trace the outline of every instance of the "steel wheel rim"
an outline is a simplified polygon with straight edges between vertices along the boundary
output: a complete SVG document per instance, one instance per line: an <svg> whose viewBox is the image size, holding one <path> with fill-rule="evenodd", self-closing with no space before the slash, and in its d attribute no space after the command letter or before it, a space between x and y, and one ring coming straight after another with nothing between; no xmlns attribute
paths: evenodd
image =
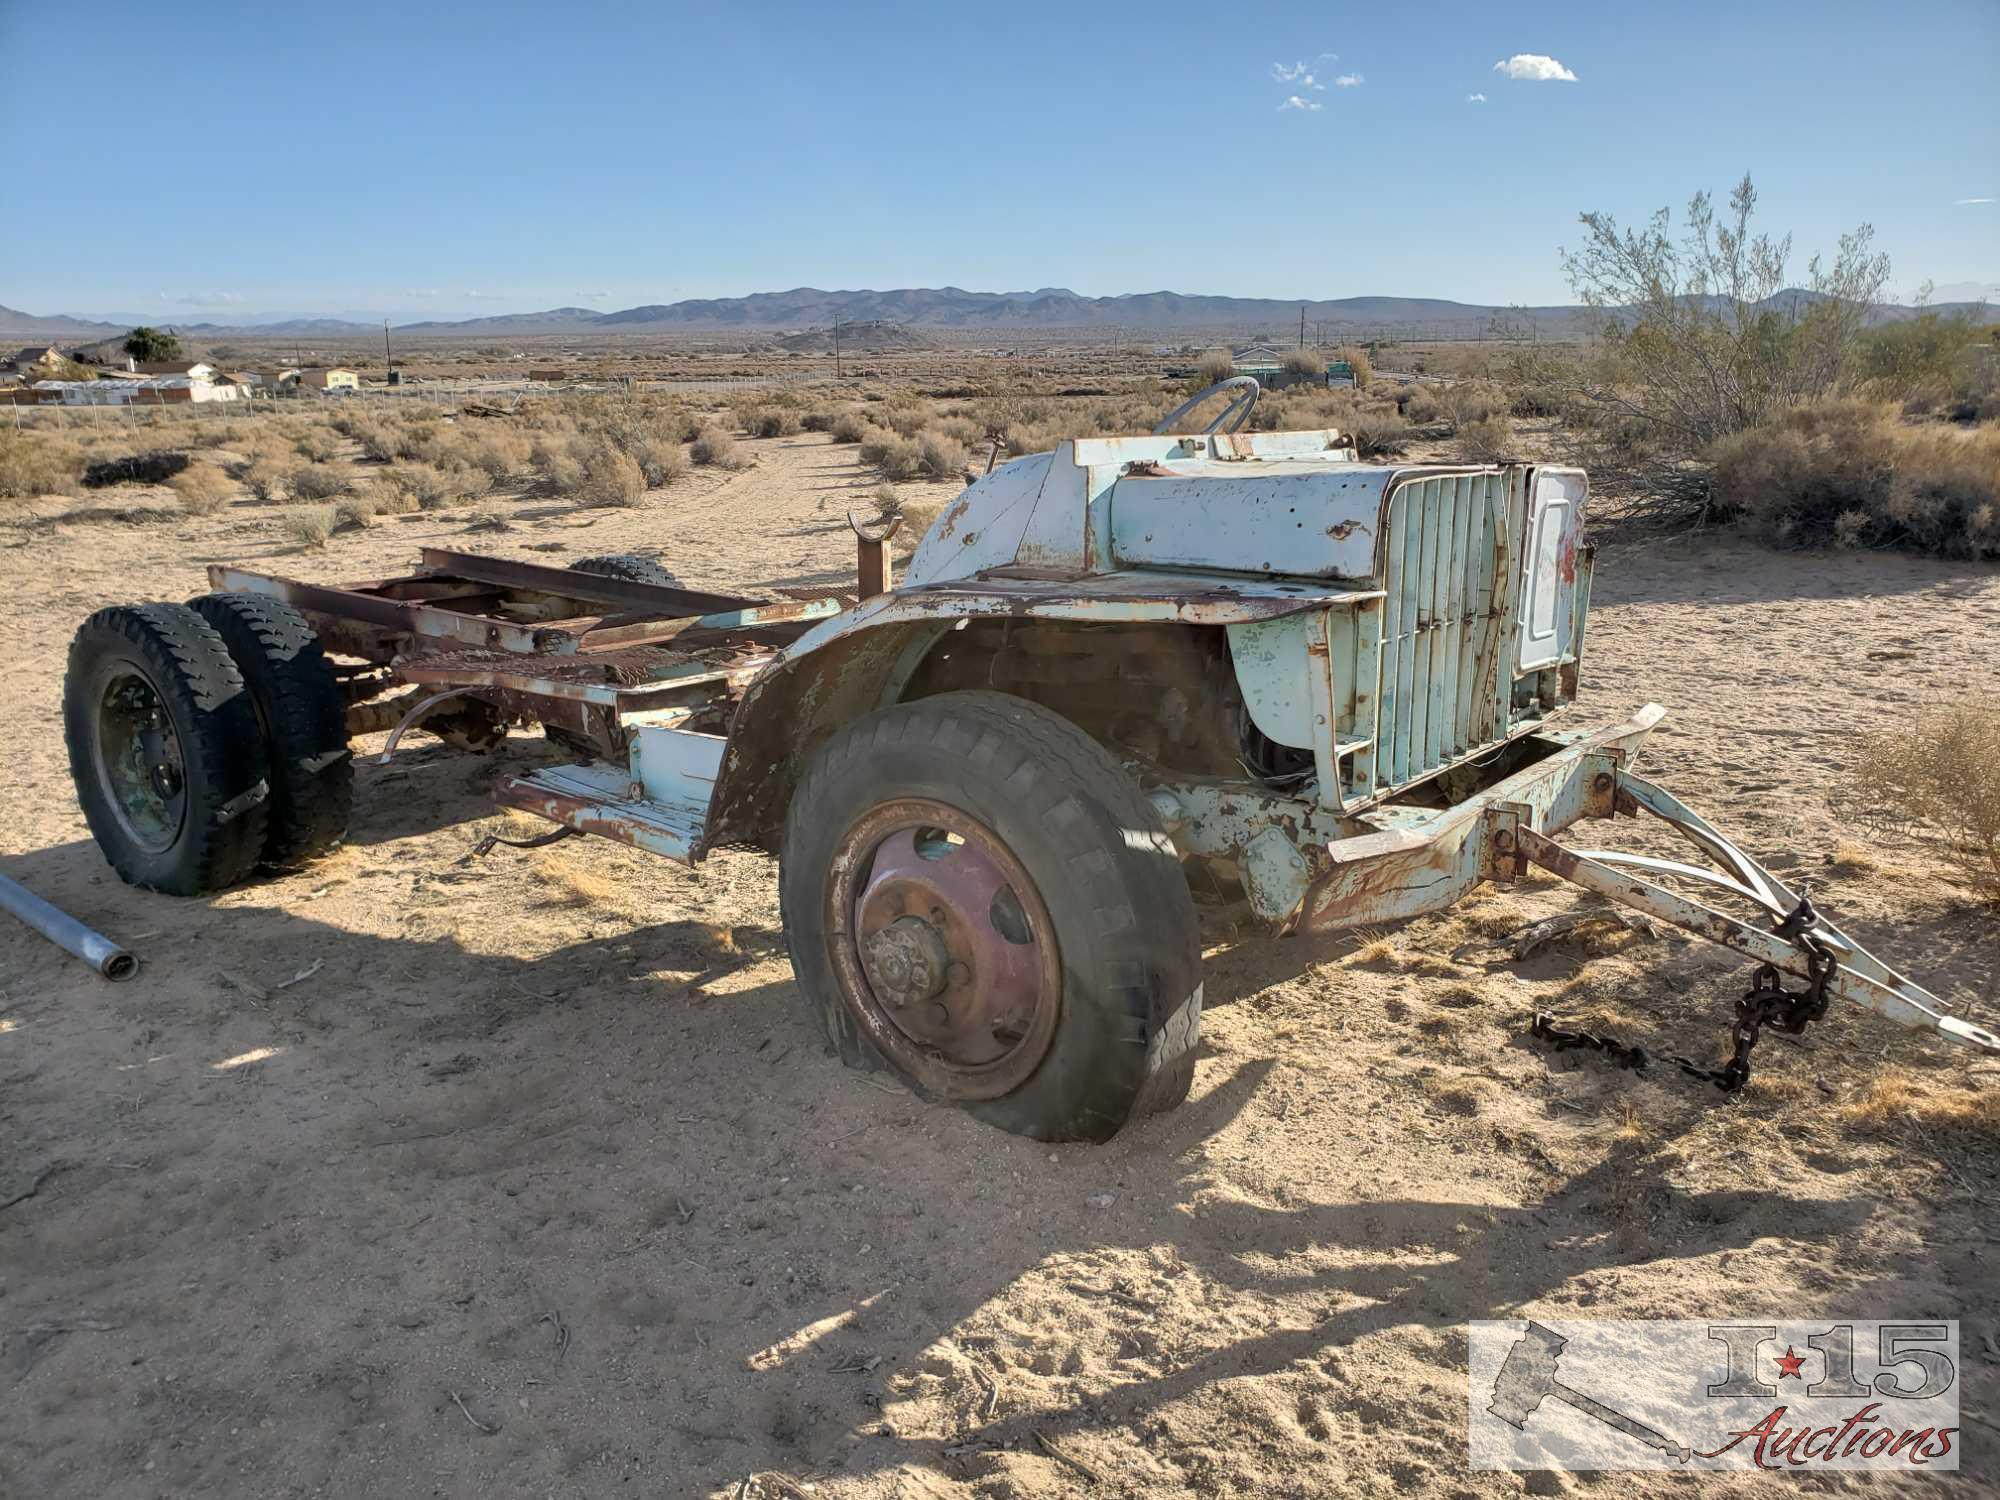
<svg viewBox="0 0 2000 1500"><path fill-rule="evenodd" d="M186 819L187 797L184 753L167 704L150 676L132 664L118 662L102 678L93 713L92 753L94 768L107 803L125 835L147 853L158 854L172 847L180 836Z"/></svg>
<svg viewBox="0 0 2000 1500"><path fill-rule="evenodd" d="M826 924L830 954L846 1008L870 1039L896 1066L940 1097L971 1100L1001 1097L1022 1085L1048 1055L1060 1013L1062 966L1053 921L1029 873L995 832L967 814L942 802L918 798L879 804L850 827L835 850L827 896Z"/></svg>

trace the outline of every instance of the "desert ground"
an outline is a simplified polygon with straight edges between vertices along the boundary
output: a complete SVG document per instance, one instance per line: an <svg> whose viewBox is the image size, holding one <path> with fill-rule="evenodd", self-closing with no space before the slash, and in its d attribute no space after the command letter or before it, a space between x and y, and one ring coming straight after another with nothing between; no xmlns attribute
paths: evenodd
<svg viewBox="0 0 2000 1500"><path fill-rule="evenodd" d="M635 508L514 504L475 524L467 508L388 517L302 552L258 506L188 517L148 490L15 507L0 521L4 871L140 952L142 976L114 987L10 921L0 931L0 1496L902 1497L1226 1496L1857 1493L1895 1480L1474 1472L1465 1455L1467 1320L1490 1317L1907 1316L1963 1319L1964 1493L1996 1493L2000 1371L2000 1164L1990 1106L2000 1067L1838 1008L1801 1040L1767 1037L1741 1096L1548 1052L1523 1035L1537 1007L1718 1058L1745 968L1675 936L1549 948L1517 963L1503 936L1580 901L1570 888L1534 880L1387 933L1221 945L1209 952L1204 1043L1189 1102L1100 1146L1048 1146L1002 1134L831 1059L790 981L771 862L731 852L690 871L594 840L473 860L493 776L555 754L530 732L475 758L415 735L389 766L362 764L350 844L308 869L193 902L124 888L91 843L71 792L58 712L67 639L99 605L197 594L214 560L332 581L405 571L421 543L553 559L643 550L698 587L838 582L853 568L844 512L875 486L850 449L811 433L748 441L753 467L695 473ZM2000 932L1917 831L1876 822L1843 778L1857 737L1919 707L2000 692L2000 569L1876 553L1777 553L1726 534L1604 537L1577 721L1610 721L1651 700L1670 710L1640 766L1814 889L1856 936L1974 1018L2000 1022Z"/></svg>

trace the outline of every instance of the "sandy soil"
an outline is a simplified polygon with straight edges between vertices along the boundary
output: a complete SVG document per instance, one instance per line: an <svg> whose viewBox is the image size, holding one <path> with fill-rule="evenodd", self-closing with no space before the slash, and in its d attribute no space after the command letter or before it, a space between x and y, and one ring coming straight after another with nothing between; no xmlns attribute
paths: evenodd
<svg viewBox="0 0 2000 1500"><path fill-rule="evenodd" d="M1374 942L1246 942L1211 954L1205 1043L1190 1102L1100 1148L1036 1146L841 1068L824 1053L783 961L772 865L732 854L690 872L597 842L468 862L492 776L546 753L530 735L481 760L418 741L389 768L364 767L353 843L314 869L194 903L136 893L109 875L72 802L57 713L67 637L99 604L199 592L204 562L238 559L329 581L402 570L421 543L659 552L697 585L832 582L852 568L842 511L871 479L815 437L759 442L756 469L693 479L639 511L510 507L511 533L466 536L463 517L389 520L310 555L288 553L266 511L135 523L107 505L0 527L5 870L144 953L143 977L112 988L11 923L1 925L0 1495L736 1495L749 1476L775 1470L837 1498L1521 1493L1523 1479L1465 1467L1465 1321L1486 1316L1926 1315L1965 1319L1968 1492L1993 1489L2000 1295L1992 1212L2000 1175L1993 1137L1844 1114L1883 1065L1918 1099L1996 1082L1996 1068L1836 1013L1802 1043L1766 1041L1757 1082L1736 1101L1547 1054L1521 1036L1537 1004L1614 1020L1649 1040L1716 1054L1742 971L1677 938L1514 961L1458 947L1573 904L1553 882L1498 892ZM1722 538L1605 548L1579 715L1608 720L1651 698L1672 712L1646 759L1650 772L1819 888L1858 935L1991 1024L2000 1014L2000 935L1909 834L1876 832L1877 870L1831 863L1836 840L1870 837L1829 801L1854 736L1924 702L1995 694L2000 573L1890 557L1778 555ZM1688 1494L1667 1476L1536 1476L1534 1493Z"/></svg>

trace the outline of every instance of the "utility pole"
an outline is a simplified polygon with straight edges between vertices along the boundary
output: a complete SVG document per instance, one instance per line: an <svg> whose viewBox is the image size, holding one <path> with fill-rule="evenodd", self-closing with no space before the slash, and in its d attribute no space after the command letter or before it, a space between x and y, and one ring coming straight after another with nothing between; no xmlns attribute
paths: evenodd
<svg viewBox="0 0 2000 1500"><path fill-rule="evenodd" d="M385 353L385 374L393 371L393 359L390 342L390 330L389 321L385 316L384 325Z"/></svg>
<svg viewBox="0 0 2000 1500"><path fill-rule="evenodd" d="M833 322L833 345L836 361L836 378L840 379L842 374L839 335L840 337L840 315L835 314Z"/></svg>
<svg viewBox="0 0 2000 1500"><path fill-rule="evenodd" d="M1299 313L1299 328L1298 345L1302 350L1305 346L1306 308L1302 304Z"/></svg>

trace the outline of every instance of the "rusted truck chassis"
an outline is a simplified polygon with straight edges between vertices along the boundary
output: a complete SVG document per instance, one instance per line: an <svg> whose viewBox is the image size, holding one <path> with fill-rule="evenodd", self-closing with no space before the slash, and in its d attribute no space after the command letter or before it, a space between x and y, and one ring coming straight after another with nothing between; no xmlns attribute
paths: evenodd
<svg viewBox="0 0 2000 1500"><path fill-rule="evenodd" d="M112 865L130 882L190 895L309 857L339 839L351 793L350 735L388 731L387 755L415 728L477 750L532 721L571 758L499 778L495 800L551 821L552 838L590 832L690 864L725 844L778 854L783 920L799 987L838 1052L1012 1130L1051 1139L1100 1138L1186 1094L1199 1033L1203 925L1326 931L1405 920L1536 868L1737 952L1757 967L1720 1062L1670 1061L1728 1091L1742 1086L1762 1027L1801 1031L1837 998L1990 1053L2000 1042L1882 963L1699 816L1633 770L1659 707L1605 728L1566 726L1582 663L1592 557L1583 535L1584 475L1559 467L1366 465L1337 432L1081 439L993 469L937 520L891 589L879 528L862 540L862 585L847 596L751 598L687 590L643 558L595 559L568 569L427 548L414 575L334 587L220 566L204 599L100 612L78 633L64 709L79 796ZM1665 821L1706 863L1575 848L1560 837L1580 821L1642 816ZM1544 1036L1645 1068L1643 1052L1541 1021Z"/></svg>

